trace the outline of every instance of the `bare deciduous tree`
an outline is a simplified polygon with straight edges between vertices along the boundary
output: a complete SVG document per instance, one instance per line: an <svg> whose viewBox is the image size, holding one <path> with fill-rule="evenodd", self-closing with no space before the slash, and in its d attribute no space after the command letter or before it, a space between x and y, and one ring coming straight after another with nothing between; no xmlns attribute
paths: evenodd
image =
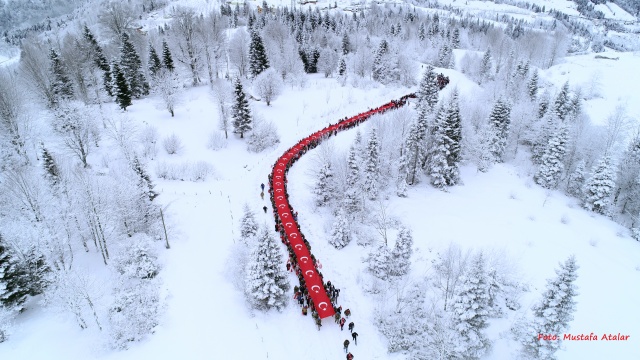
<svg viewBox="0 0 640 360"><path fill-rule="evenodd" d="M201 55L202 49L197 40L198 26L198 17L193 9L181 7L176 7L172 14L174 18L174 29L180 53L177 57L178 61L188 66L191 74L193 86L200 84Z"/></svg>

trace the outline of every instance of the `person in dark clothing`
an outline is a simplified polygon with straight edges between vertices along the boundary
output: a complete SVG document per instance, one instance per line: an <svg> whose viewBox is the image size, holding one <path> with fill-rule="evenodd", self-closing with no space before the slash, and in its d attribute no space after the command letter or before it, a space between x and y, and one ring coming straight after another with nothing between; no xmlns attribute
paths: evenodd
<svg viewBox="0 0 640 360"><path fill-rule="evenodd" d="M348 339L346 339L343 344L344 346L345 353L347 353L348 349L348 347L350 343Z"/></svg>
<svg viewBox="0 0 640 360"><path fill-rule="evenodd" d="M341 332L343 329L343 327L346 321L344 318L341 318L339 324L340 324Z"/></svg>
<svg viewBox="0 0 640 360"><path fill-rule="evenodd" d="M322 325L321 319L319 317L317 318L316 319L316 323L318 330L319 331Z"/></svg>
<svg viewBox="0 0 640 360"><path fill-rule="evenodd" d="M357 345L357 341L358 333L356 332L352 332L352 338L355 344Z"/></svg>
<svg viewBox="0 0 640 360"><path fill-rule="evenodd" d="M261 185L261 190L264 191L265 186L263 182Z"/></svg>
<svg viewBox="0 0 640 360"><path fill-rule="evenodd" d="M344 314L348 319L349 317L351 314L351 313L350 309L346 309L344 313Z"/></svg>
<svg viewBox="0 0 640 360"><path fill-rule="evenodd" d="M352 332L353 332L354 327L354 325L355 327L354 322L350 322L348 326L349 331Z"/></svg>
<svg viewBox="0 0 640 360"><path fill-rule="evenodd" d="M263 209L266 215L268 208L265 206L263 206Z"/></svg>
<svg viewBox="0 0 640 360"><path fill-rule="evenodd" d="M349 353L346 355L346 359L349 360L353 360L354 356L350 353Z"/></svg>

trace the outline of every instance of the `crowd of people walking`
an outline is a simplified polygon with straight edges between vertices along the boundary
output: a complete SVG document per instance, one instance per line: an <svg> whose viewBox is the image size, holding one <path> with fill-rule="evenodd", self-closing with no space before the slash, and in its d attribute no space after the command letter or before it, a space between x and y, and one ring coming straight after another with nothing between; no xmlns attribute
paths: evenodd
<svg viewBox="0 0 640 360"><path fill-rule="evenodd" d="M311 317L315 323L318 330L322 328L322 319L333 315L342 332L347 319L351 316L351 310L346 308L342 314L342 307L337 304L341 290L329 281L325 283L321 271L322 266L311 252L311 246L302 232L298 223L298 214L289 202L286 173L297 160L308 151L318 146L321 141L335 135L340 131L346 130L354 127L369 119L372 115L379 114L404 106L410 98L415 98L416 94L409 94L379 107L349 118L341 119L337 124L332 124L302 140L287 150L276 162L268 178L269 187L268 191L273 210L274 222L274 230L279 233L281 241L288 248L288 260L286 264L287 271L294 273L298 278L299 284L294 287L293 297L300 307L302 316L307 316L311 312ZM352 320L348 325L352 341L356 346L358 334L354 331L355 325ZM347 360L352 360L355 356L348 351L350 342L347 338L343 344ZM314 285L309 288L309 282L317 283L318 279L323 286ZM261 198L264 198L264 184L261 184ZM330 306L323 299L329 299ZM262 209L267 213L267 206Z"/></svg>

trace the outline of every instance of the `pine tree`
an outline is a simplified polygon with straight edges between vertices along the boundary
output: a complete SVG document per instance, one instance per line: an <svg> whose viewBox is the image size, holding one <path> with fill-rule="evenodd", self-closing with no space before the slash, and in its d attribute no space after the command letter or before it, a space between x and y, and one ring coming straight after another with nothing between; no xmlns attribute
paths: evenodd
<svg viewBox="0 0 640 360"><path fill-rule="evenodd" d="M126 111L126 108L132 104L131 99L131 92L126 80L125 76L116 63L113 63L111 73L113 74L114 82L112 87L116 97L115 102L119 105L121 109Z"/></svg>
<svg viewBox="0 0 640 360"><path fill-rule="evenodd" d="M333 185L333 174L330 162L325 162L320 169L318 173L318 178L315 184L313 192L315 196L315 200L316 206L322 206L327 205L332 198L334 194Z"/></svg>
<svg viewBox="0 0 640 360"><path fill-rule="evenodd" d="M567 186L567 191L569 194L578 198L582 198L582 189L584 185L585 179L585 161L581 159L578 163L573 173L569 176Z"/></svg>
<svg viewBox="0 0 640 360"><path fill-rule="evenodd" d="M426 154L425 145L427 139L428 123L428 116L426 106L421 106L415 123L412 124L409 130L407 138L405 141L405 146L407 166L408 184L413 185L416 181L417 170L420 163Z"/></svg>
<svg viewBox="0 0 640 360"><path fill-rule="evenodd" d="M358 159L355 144L350 147L347 162L348 171L347 176L345 193L344 206L348 214L352 216L361 210L360 181L360 168L358 164Z"/></svg>
<svg viewBox="0 0 640 360"><path fill-rule="evenodd" d="M54 187L58 185L60 181L60 172L58 168L55 160L49 152L44 146L41 142L41 148L43 165L44 169L44 175L50 185Z"/></svg>
<svg viewBox="0 0 640 360"><path fill-rule="evenodd" d="M290 285L287 278L287 274L282 267L283 257L279 245L275 239L271 236L269 230L263 226L258 235L258 241L251 254L250 261L247 265L246 278L246 292L249 302L253 308L265 311L274 308L279 311L283 310L287 303Z"/></svg>
<svg viewBox="0 0 640 360"><path fill-rule="evenodd" d="M481 253L474 258L467 272L463 275L459 290L454 300L454 327L459 336L459 343L454 350L455 355L454 358L467 359L479 359L485 354L490 345L490 341L486 337L482 330L487 327L487 320L489 313L489 290L485 268L485 261Z"/></svg>
<svg viewBox="0 0 640 360"><path fill-rule="evenodd" d="M539 71L535 70L530 79L527 85L528 90L528 94L531 99L531 100L535 100L538 90L538 85L539 77L538 72Z"/></svg>
<svg viewBox="0 0 640 360"><path fill-rule="evenodd" d="M452 56L453 55L452 50L449 45L450 44L444 43L440 49L439 51L438 60L438 66L442 67L443 68L450 68L453 59Z"/></svg>
<svg viewBox="0 0 640 360"><path fill-rule="evenodd" d="M367 262L368 269L371 274L376 277L383 280L387 280L390 275L392 259L391 257L391 253L387 245L383 243L378 246L375 250L370 253Z"/></svg>
<svg viewBox="0 0 640 360"><path fill-rule="evenodd" d="M235 82L235 98L232 110L232 122L234 129L234 133L239 134L242 139L245 133L252 129L252 118L248 102L239 78L237 78Z"/></svg>
<svg viewBox="0 0 640 360"><path fill-rule="evenodd" d="M343 55L347 55L350 51L351 46L349 38L347 33L345 32L343 35L341 46L342 53Z"/></svg>
<svg viewBox="0 0 640 360"><path fill-rule="evenodd" d="M593 168L591 177L587 180L583 189L583 207L588 210L604 215L609 215L610 199L615 186L615 175L611 158L609 155L605 155Z"/></svg>
<svg viewBox="0 0 640 360"><path fill-rule="evenodd" d="M378 180L379 174L379 146L376 129L373 128L367 146L364 173L364 191L368 194L369 199L373 200L377 198L379 190Z"/></svg>
<svg viewBox="0 0 640 360"><path fill-rule="evenodd" d="M421 23L419 27L418 33L418 37L422 42L426 37L426 29L424 23Z"/></svg>
<svg viewBox="0 0 640 360"><path fill-rule="evenodd" d="M621 213L637 214L640 210L640 184L639 180L640 172L640 133L636 133L629 143L627 148L620 158L617 172L615 196L615 202L620 208Z"/></svg>
<svg viewBox="0 0 640 360"><path fill-rule="evenodd" d="M351 237L349 225L346 214L343 210L340 210L337 215L333 225L329 243L337 249L341 249L348 245L351 241Z"/></svg>
<svg viewBox="0 0 640 360"><path fill-rule="evenodd" d="M455 185L460 181L459 170L459 164L461 160L461 129L461 120L458 99L458 94L455 90L447 108L445 120L442 129L444 132L444 144L447 151L446 153L447 167L444 174L447 186L451 186Z"/></svg>
<svg viewBox="0 0 640 360"><path fill-rule="evenodd" d="M388 73L390 69L388 67L389 63L385 60L389 53L389 47L387 41L383 39L380 44L374 58L372 72L372 76L373 80L378 81L382 83L387 83Z"/></svg>
<svg viewBox="0 0 640 360"><path fill-rule="evenodd" d="M554 135L549 138L548 144L542 156L540 165L534 178L537 184L548 189L555 189L557 186L564 171L564 165L563 161L566 153L566 145L568 141L568 132L566 126L562 124L560 124Z"/></svg>
<svg viewBox="0 0 640 360"><path fill-rule="evenodd" d="M408 167L408 157L406 151L400 158L398 165L398 172L396 180L396 195L399 197L407 197L407 181L408 173L407 175Z"/></svg>
<svg viewBox="0 0 640 360"><path fill-rule="evenodd" d="M418 109L426 109L428 113L432 113L438 103L439 95L439 91L438 86L436 82L436 75L433 67L429 64L426 71L423 76L420 82L419 87L417 94Z"/></svg>
<svg viewBox="0 0 640 360"><path fill-rule="evenodd" d="M262 40L257 30L251 31L251 41L249 51L249 59L250 73L254 78L269 67L269 63Z"/></svg>
<svg viewBox="0 0 640 360"><path fill-rule="evenodd" d="M509 105L501 99L499 99L494 106L490 115L489 121L493 128L495 136L492 142L492 154L494 158L500 162L505 161L503 159L509 133L510 125L510 115L511 109Z"/></svg>
<svg viewBox="0 0 640 360"><path fill-rule="evenodd" d="M243 215L241 221L240 227L240 231L241 239L247 244L251 243L249 240L255 237L258 233L259 228L257 222L255 218L255 213L252 211L247 203L245 203L243 209Z"/></svg>
<svg viewBox="0 0 640 360"><path fill-rule="evenodd" d="M171 53L169 48L167 42L163 40L162 49L162 62L163 66L169 71L172 72L176 69L175 68Z"/></svg>
<svg viewBox="0 0 640 360"><path fill-rule="evenodd" d="M390 265L392 266L390 273L395 276L402 276L408 274L410 270L413 243L413 239L411 231L402 225L398 233L395 245L391 253L391 257L394 261Z"/></svg>
<svg viewBox="0 0 640 360"><path fill-rule="evenodd" d="M136 155L133 159L132 166L133 170L139 178L138 187L150 202L154 200L159 194L153 190L155 186L152 181L150 177Z"/></svg>
<svg viewBox="0 0 640 360"><path fill-rule="evenodd" d="M52 98L53 102L51 105L56 105L61 101L68 100L73 98L73 85L67 74L61 59L60 59L58 54L54 49L50 49L50 70L52 77L51 90L53 94Z"/></svg>
<svg viewBox="0 0 640 360"><path fill-rule="evenodd" d="M340 76L344 76L346 73L347 67L346 62L344 58L341 58L339 63L338 70L338 75Z"/></svg>
<svg viewBox="0 0 640 360"><path fill-rule="evenodd" d="M29 295L29 290L25 283L27 279L24 271L21 265L7 247L4 239L0 233L0 306L19 312L23 310L22 306L26 300L27 295Z"/></svg>
<svg viewBox="0 0 640 360"><path fill-rule="evenodd" d="M480 75L481 81L479 82L484 82L484 80L489 78L491 73L492 65L492 58L490 49L487 49L483 56L480 67Z"/></svg>
<svg viewBox="0 0 640 360"><path fill-rule="evenodd" d="M156 77L161 69L162 69L162 63L154 47L150 43L149 50L149 56L148 65L149 71L152 76L152 77Z"/></svg>
<svg viewBox="0 0 640 360"><path fill-rule="evenodd" d="M102 50L94 36L89 29L85 23L83 31L83 36L85 40L89 45L90 49L91 57L96 67L103 71L103 85L105 90L110 97L114 97L114 93L112 87L112 76L110 67L108 62Z"/></svg>
<svg viewBox="0 0 640 360"><path fill-rule="evenodd" d="M149 94L149 85L142 71L142 64L138 54L130 40L128 35L125 31L122 35L120 51L120 69L127 81L132 97L139 98L142 96Z"/></svg>
<svg viewBox="0 0 640 360"><path fill-rule="evenodd" d="M556 270L557 278L547 280L547 289L543 295L539 303L533 306L534 319L531 325L535 333L526 334L524 338L520 339L523 345L523 351L527 354L537 359L555 359L554 353L562 346L562 339L560 335L558 340L551 341L544 339L540 339L537 334L562 334L569 329L569 324L573 319L573 314L576 309L576 303L575 298L578 294L576 285L574 284L577 278L577 271L579 267L576 263L575 257L571 256Z"/></svg>
<svg viewBox="0 0 640 360"><path fill-rule="evenodd" d="M554 102L554 106L553 108L556 116L561 120L566 120L572 111L572 102L569 95L569 85L567 81L563 86L561 90L558 94Z"/></svg>
<svg viewBox="0 0 640 360"><path fill-rule="evenodd" d="M460 47L460 33L459 28L456 27L454 30L451 41L451 48L454 49L459 49Z"/></svg>

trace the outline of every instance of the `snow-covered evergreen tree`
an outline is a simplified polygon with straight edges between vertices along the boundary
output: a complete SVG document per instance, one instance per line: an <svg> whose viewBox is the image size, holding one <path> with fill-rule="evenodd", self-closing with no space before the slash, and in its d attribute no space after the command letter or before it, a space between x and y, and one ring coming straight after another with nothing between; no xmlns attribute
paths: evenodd
<svg viewBox="0 0 640 360"><path fill-rule="evenodd" d="M429 113L433 112L438 102L439 96L439 91L438 86L436 82L436 75L433 67L429 64L426 71L423 76L420 82L418 91L416 92L418 105L418 109L426 108L427 112Z"/></svg>
<svg viewBox="0 0 640 360"><path fill-rule="evenodd" d="M252 239L258 234L259 227L257 222L255 218L255 213L251 209L247 203L245 203L243 209L243 214L241 219L240 230L240 234L242 241L247 244L254 242L249 240Z"/></svg>
<svg viewBox="0 0 640 360"><path fill-rule="evenodd" d="M152 77L155 77L163 67L162 62L156 51L152 44L149 45L149 49L148 70Z"/></svg>
<svg viewBox="0 0 640 360"><path fill-rule="evenodd" d="M72 99L74 94L73 89L73 85L67 74L65 67L57 52L53 49L51 49L49 54L51 78L51 86L52 98L54 102L52 106L56 105L61 101Z"/></svg>
<svg viewBox="0 0 640 360"><path fill-rule="evenodd" d="M615 173L613 169L612 158L608 155L604 155L592 169L592 174L586 182L583 189L583 207L588 210L604 215L608 215L610 210L611 196L615 187Z"/></svg>
<svg viewBox="0 0 640 360"><path fill-rule="evenodd" d="M247 265L246 280L245 282L246 286L245 290L249 302L253 308L265 311L274 308L280 312L286 306L289 295L288 291L290 287L284 267L282 266L283 258L278 242L272 237L270 232L265 226L260 229L258 237L258 241L254 248L250 257L250 261Z"/></svg>
<svg viewBox="0 0 640 360"><path fill-rule="evenodd" d="M337 249L341 249L348 245L351 240L351 233L347 217L344 211L340 210L338 213L332 227L332 230L329 242L332 245Z"/></svg>
<svg viewBox="0 0 640 360"><path fill-rule="evenodd" d="M132 97L137 98L149 94L149 85L143 72L140 58L134 46L131 42L129 36L126 32L123 32L121 41L122 41L120 49L120 69L127 81Z"/></svg>
<svg viewBox="0 0 640 360"><path fill-rule="evenodd" d="M374 276L382 280L386 280L389 278L391 271L391 265L393 260L391 257L391 252L386 244L382 243L371 252L367 260L367 264L369 272Z"/></svg>
<svg viewBox="0 0 640 360"><path fill-rule="evenodd" d="M460 47L460 31L458 27L456 27L453 32L451 40L451 48L454 49L459 49Z"/></svg>
<svg viewBox="0 0 640 360"><path fill-rule="evenodd" d="M391 266L390 273L395 276L402 276L409 273L411 264L411 257L413 250L413 237L411 231L407 228L403 226L399 230L394 248L391 252L391 256L394 261L389 265Z"/></svg>
<svg viewBox="0 0 640 360"><path fill-rule="evenodd" d="M491 76L492 64L492 59L491 50L489 49L488 48L486 52L485 52L481 61L480 68L480 75L479 73L481 80L480 79L481 84L485 80L490 78Z"/></svg>
<svg viewBox="0 0 640 360"><path fill-rule="evenodd" d="M570 256L565 262L560 264L560 268L556 270L557 278L547 280L547 288L539 303L532 308L534 319L525 325L521 332L516 334L523 347L523 353L535 359L555 360L555 352L562 346L562 339L561 335L569 329L569 324L573 319L573 314L577 308L575 298L578 294L576 284L578 266L574 256ZM538 334L547 334L558 335L558 340L551 341L539 338Z"/></svg>
<svg viewBox="0 0 640 360"><path fill-rule="evenodd" d="M569 83L565 81L565 83L556 97L554 101L553 109L557 117L561 120L566 120L572 111L572 101L569 94Z"/></svg>
<svg viewBox="0 0 640 360"><path fill-rule="evenodd" d="M400 157L398 165L396 183L396 195L399 197L407 197L407 181L408 173L407 175L408 167L408 157L406 152Z"/></svg>
<svg viewBox="0 0 640 360"><path fill-rule="evenodd" d="M19 312L23 309L22 305L26 300L29 290L25 282L28 280L22 267L15 254L11 253L1 234L0 235L0 306L10 310Z"/></svg>
<svg viewBox="0 0 640 360"><path fill-rule="evenodd" d="M240 134L241 139L244 137L244 133L252 129L252 118L248 102L239 78L237 78L235 82L235 97L232 109L232 122L234 129L234 133Z"/></svg>
<svg viewBox="0 0 640 360"><path fill-rule="evenodd" d="M51 154L41 142L41 150L42 162L44 170L44 175L50 185L54 187L58 185L60 181L60 172L57 165L55 160Z"/></svg>
<svg viewBox="0 0 640 360"><path fill-rule="evenodd" d="M338 75L342 77L343 76L345 76L347 68L346 62L344 58L341 58L338 65Z"/></svg>
<svg viewBox="0 0 640 360"><path fill-rule="evenodd" d="M448 104L438 111L436 120L433 131L434 134L428 159L428 172L431 177L431 181L434 186L440 188L456 185L460 181L459 168L459 164L461 160L461 148L460 146L462 138L461 130L461 120L458 102L458 95L455 91Z"/></svg>
<svg viewBox="0 0 640 360"><path fill-rule="evenodd" d="M373 59L372 70L372 79L383 84L388 84L400 81L400 72L398 66L398 57L391 49L387 41L383 39L380 44Z"/></svg>
<svg viewBox="0 0 640 360"><path fill-rule="evenodd" d="M568 139L568 133L567 128L564 124L560 124L554 134L549 139L547 147L542 156L540 165L534 179L536 183L545 188L550 189L556 188L561 178L564 171L564 165L563 161L565 156Z"/></svg>
<svg viewBox="0 0 640 360"><path fill-rule="evenodd" d="M155 185L153 183L149 175L142 164L139 160L137 156L134 156L132 163L132 168L135 173L138 177L138 187L142 193L146 196L150 202L154 200L159 194L154 190Z"/></svg>
<svg viewBox="0 0 640 360"><path fill-rule="evenodd" d="M316 206L323 206L327 204L332 198L334 194L333 183L333 174L330 162L324 162L319 171L317 176L318 176L314 187L313 192L315 196L315 200Z"/></svg>
<svg viewBox="0 0 640 360"><path fill-rule="evenodd" d="M251 33L251 41L249 49L249 66L252 77L255 77L261 73L269 67L269 63L263 43L262 39L259 33L254 29Z"/></svg>
<svg viewBox="0 0 640 360"><path fill-rule="evenodd" d="M569 194L578 198L582 198L582 189L584 185L586 176L585 171L585 161L581 159L578 163L574 172L569 175L568 180L567 187L567 191Z"/></svg>
<svg viewBox="0 0 640 360"><path fill-rule="evenodd" d="M619 208L621 213L626 214L631 214L634 216L640 212L640 133L636 133L629 143L626 149L620 158L617 171L615 196L616 204Z"/></svg>
<svg viewBox="0 0 640 360"><path fill-rule="evenodd" d="M358 164L359 160L356 151L356 145L354 144L350 148L347 160L348 173L347 174L344 203L344 207L348 215L352 217L361 210L362 206L361 201L360 172L360 167Z"/></svg>
<svg viewBox="0 0 640 360"><path fill-rule="evenodd" d="M165 68L169 71L171 72L175 70L175 67L171 53L167 43L164 39L163 41L162 48L162 63L164 67Z"/></svg>
<svg viewBox="0 0 640 360"><path fill-rule="evenodd" d="M490 342L482 330L488 326L487 321L489 313L489 290L485 268L485 261L481 252L472 261L468 270L463 277L458 292L455 297L453 306L454 312L454 327L459 336L459 341L454 350L454 358L459 359L479 359L486 353L490 345Z"/></svg>
<svg viewBox="0 0 640 360"><path fill-rule="evenodd" d="M88 43L88 48L89 56L94 63L94 65L103 71L103 85L105 90L109 96L114 96L112 89L113 83L110 65L105 56L102 50L94 36L86 25L84 25L83 30L83 37L86 43Z"/></svg>
<svg viewBox="0 0 640 360"><path fill-rule="evenodd" d="M422 106L418 114L416 121L412 123L409 129L407 138L405 141L405 153L407 165L407 181L410 186L417 181L417 171L426 153L425 145L427 137L428 125L428 116L426 107Z"/></svg>
<svg viewBox="0 0 640 360"><path fill-rule="evenodd" d="M115 100L121 109L126 111L126 108L132 104L131 101L132 95L124 74L116 63L113 63L111 72L113 75L114 83L112 87L115 96Z"/></svg>
<svg viewBox="0 0 640 360"><path fill-rule="evenodd" d="M494 131L494 137L492 143L492 154L495 159L500 162L504 161L504 154L507 144L507 139L509 135L510 125L511 120L510 115L511 109L508 103L500 99L495 103L489 118L489 121Z"/></svg>
<svg viewBox="0 0 640 360"><path fill-rule="evenodd" d="M373 200L377 198L379 190L378 178L380 170L379 147L379 143L377 137L377 132L375 128L373 128L367 145L366 152L364 175L364 190L370 199Z"/></svg>
<svg viewBox="0 0 640 360"><path fill-rule="evenodd" d="M342 39L341 46L342 55L346 55L350 52L351 46L349 37L347 33L348 32L345 32Z"/></svg>

